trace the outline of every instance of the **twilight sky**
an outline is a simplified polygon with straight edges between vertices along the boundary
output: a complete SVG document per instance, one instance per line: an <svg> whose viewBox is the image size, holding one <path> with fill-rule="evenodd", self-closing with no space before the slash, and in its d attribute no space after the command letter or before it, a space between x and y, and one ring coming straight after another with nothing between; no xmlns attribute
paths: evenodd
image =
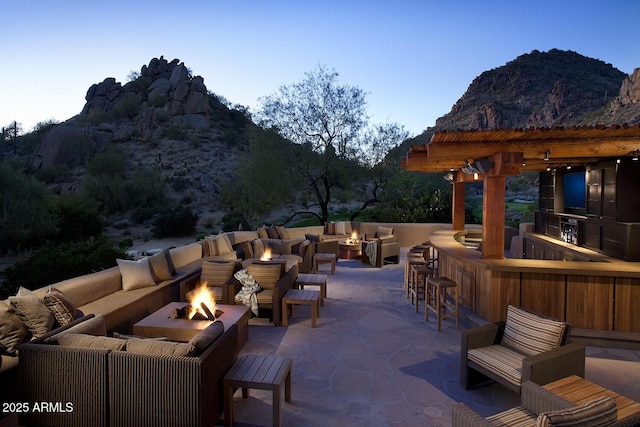
<svg viewBox="0 0 640 427"><path fill-rule="evenodd" d="M295 0L183 0L179 2L166 0L91 0L3 0L1 4L0 44L4 58L0 75L0 127L17 120L27 133L36 123L52 119L63 121L81 112L88 87L111 76L124 85L131 70L138 71L154 57L178 58L215 93L255 111L258 98L274 93L280 85L296 83L320 63L337 71L340 83L358 86L366 92L371 123L397 122L416 136L450 110L476 76L534 50L547 51L553 48L572 51L604 61L630 75L640 64L640 32L638 28L640 1L634 0L452 0L376 0Z"/></svg>

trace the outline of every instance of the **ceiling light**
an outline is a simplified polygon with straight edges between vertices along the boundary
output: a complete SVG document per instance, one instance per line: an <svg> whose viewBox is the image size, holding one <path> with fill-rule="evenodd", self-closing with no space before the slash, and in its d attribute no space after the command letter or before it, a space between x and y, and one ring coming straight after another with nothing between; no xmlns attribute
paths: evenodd
<svg viewBox="0 0 640 427"><path fill-rule="evenodd" d="M547 166L546 171L550 171L551 169L552 168L548 167Z"/></svg>
<svg viewBox="0 0 640 427"><path fill-rule="evenodd" d="M447 182L451 184L453 184L455 180L455 175L451 172L443 176L443 179Z"/></svg>
<svg viewBox="0 0 640 427"><path fill-rule="evenodd" d="M549 161L550 157L550 151L548 148L545 152L543 160L545 161Z"/></svg>
<svg viewBox="0 0 640 427"><path fill-rule="evenodd" d="M565 168L568 170L569 170L573 167L570 165L569 165Z"/></svg>
<svg viewBox="0 0 640 427"><path fill-rule="evenodd" d="M639 152L640 150L636 149L633 153L633 155L632 160L637 161L638 161L639 157Z"/></svg>

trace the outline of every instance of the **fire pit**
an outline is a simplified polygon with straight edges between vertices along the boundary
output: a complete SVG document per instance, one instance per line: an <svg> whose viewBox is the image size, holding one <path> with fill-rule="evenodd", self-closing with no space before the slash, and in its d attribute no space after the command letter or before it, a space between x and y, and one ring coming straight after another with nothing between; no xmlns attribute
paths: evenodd
<svg viewBox="0 0 640 427"><path fill-rule="evenodd" d="M172 319L182 319L195 320L214 321L224 312L216 309L215 297L209 290L205 281L192 294L188 295L189 304L182 307L177 307L172 310L169 316Z"/></svg>

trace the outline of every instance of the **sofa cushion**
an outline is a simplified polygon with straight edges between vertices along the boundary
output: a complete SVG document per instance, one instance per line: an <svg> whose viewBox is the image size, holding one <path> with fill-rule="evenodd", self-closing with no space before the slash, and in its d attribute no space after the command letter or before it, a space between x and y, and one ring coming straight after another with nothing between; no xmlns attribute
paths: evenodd
<svg viewBox="0 0 640 427"><path fill-rule="evenodd" d="M392 235L394 230L390 227L378 226L377 228L376 235L377 237L388 236Z"/></svg>
<svg viewBox="0 0 640 427"><path fill-rule="evenodd" d="M174 273L172 273L171 268L169 264L170 259L168 251L164 250L149 257L149 261L151 272L154 278L155 282L159 283L166 280L172 280Z"/></svg>
<svg viewBox="0 0 640 427"><path fill-rule="evenodd" d="M283 270L285 267L285 263L272 263L274 264L259 263L261 264L253 263L247 266L247 273L254 278L261 288L266 289L273 289L283 274Z"/></svg>
<svg viewBox="0 0 640 427"><path fill-rule="evenodd" d="M237 265L235 262L226 262L204 261L202 264L202 270L200 278L201 284L206 282L208 287L221 287L232 277Z"/></svg>
<svg viewBox="0 0 640 427"><path fill-rule="evenodd" d="M509 305L508 308L504 335L501 344L518 352L528 356L532 356L547 351L551 350L560 346L564 331L565 325L563 322L545 318L517 307Z"/></svg>
<svg viewBox="0 0 640 427"><path fill-rule="evenodd" d="M190 340L188 344L192 346L194 350L194 355L198 355L205 351L214 341L224 333L224 325L221 321L216 321L210 325L206 328L197 334Z"/></svg>
<svg viewBox="0 0 640 427"><path fill-rule="evenodd" d="M257 231L259 238L269 238L268 230L266 226L265 227L264 225L257 229Z"/></svg>
<svg viewBox="0 0 640 427"><path fill-rule="evenodd" d="M15 297L9 297L10 305L13 310L24 323L34 339L39 337L50 331L55 321L54 315L40 299L31 291L21 287Z"/></svg>
<svg viewBox="0 0 640 427"><path fill-rule="evenodd" d="M524 357L522 354L500 345L491 345L491 346L476 348L468 351L468 360L486 368L487 369L506 379L515 385L520 385L522 377L522 365Z"/></svg>
<svg viewBox="0 0 640 427"><path fill-rule="evenodd" d="M344 221L340 221L335 223L335 233L333 234L340 235L346 235L347 233L346 228L346 224Z"/></svg>
<svg viewBox="0 0 640 427"><path fill-rule="evenodd" d="M267 228L267 233L269 238L272 239L280 239L280 237L277 230L275 226L271 226Z"/></svg>
<svg viewBox="0 0 640 427"><path fill-rule="evenodd" d="M145 257L137 261L117 259L117 263L122 277L122 289L125 291L147 287L154 286L156 283L151 272L149 263L149 259Z"/></svg>
<svg viewBox="0 0 640 427"><path fill-rule="evenodd" d="M84 348L103 349L108 350L121 351L125 349L127 341L122 339L103 336L97 336L85 334L68 333L58 337L57 340L59 346Z"/></svg>
<svg viewBox="0 0 640 427"><path fill-rule="evenodd" d="M278 233L279 237L279 238L287 240L291 239L291 236L289 232L285 227L281 226L276 226L276 229Z"/></svg>
<svg viewBox="0 0 640 427"><path fill-rule="evenodd" d="M0 352L12 356L16 355L18 346L24 341L29 332L23 321L18 316L5 302L0 301Z"/></svg>
<svg viewBox="0 0 640 427"><path fill-rule="evenodd" d="M204 249L204 255L207 256L217 256L218 254L218 247L217 242L215 236L212 235L210 236L205 237L203 245Z"/></svg>
<svg viewBox="0 0 640 427"><path fill-rule="evenodd" d="M563 426L602 427L614 424L617 420L617 408L615 399L609 396L604 396L576 407L550 412L544 412L539 415L536 420L536 427L559 427Z"/></svg>
<svg viewBox="0 0 640 427"><path fill-rule="evenodd" d="M216 240L218 251L218 255L226 255L234 253L232 245L226 233L223 233L216 236Z"/></svg>
<svg viewBox="0 0 640 427"><path fill-rule="evenodd" d="M76 315L76 308L63 293L53 287L45 296L43 300L44 303L53 314L58 323L63 326L74 320Z"/></svg>
<svg viewBox="0 0 640 427"><path fill-rule="evenodd" d="M181 343L170 341L163 341L143 339L129 339L125 341L126 343L126 351L130 353L155 355L162 356L193 356L195 349L191 344L185 343Z"/></svg>
<svg viewBox="0 0 640 427"><path fill-rule="evenodd" d="M270 248L274 254L292 254L292 243L290 240L274 239L267 239L263 240L264 248Z"/></svg>

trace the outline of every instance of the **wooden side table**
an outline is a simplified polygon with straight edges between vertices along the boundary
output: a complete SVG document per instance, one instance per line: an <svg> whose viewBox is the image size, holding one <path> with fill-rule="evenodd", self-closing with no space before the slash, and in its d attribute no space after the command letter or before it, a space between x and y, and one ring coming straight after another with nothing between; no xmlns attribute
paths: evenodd
<svg viewBox="0 0 640 427"><path fill-rule="evenodd" d="M319 274L310 274L302 273L298 275L295 283L298 289L303 289L307 286L318 286L320 289L320 305L323 306L324 304L324 299L327 298L327 276Z"/></svg>
<svg viewBox="0 0 640 427"><path fill-rule="evenodd" d="M312 328L316 328L316 318L319 317L319 312L320 308L319 299L320 291L312 290L289 289L282 298L282 326L288 326L288 316L293 314L293 305L298 304L305 304L311 306L311 324Z"/></svg>
<svg viewBox="0 0 640 427"><path fill-rule="evenodd" d="M242 397L246 399L249 395L249 388L268 390L273 390L273 426L281 427L281 390L284 383L286 402L291 403L291 379L292 359L288 357L247 354L240 356L238 360L224 377L224 402L225 426L233 426L233 400L234 388L242 388Z"/></svg>
<svg viewBox="0 0 640 427"><path fill-rule="evenodd" d="M335 274L335 268L337 259L336 254L332 253L316 253L313 257L313 271L317 273L319 264L324 263L331 263L331 274Z"/></svg>

